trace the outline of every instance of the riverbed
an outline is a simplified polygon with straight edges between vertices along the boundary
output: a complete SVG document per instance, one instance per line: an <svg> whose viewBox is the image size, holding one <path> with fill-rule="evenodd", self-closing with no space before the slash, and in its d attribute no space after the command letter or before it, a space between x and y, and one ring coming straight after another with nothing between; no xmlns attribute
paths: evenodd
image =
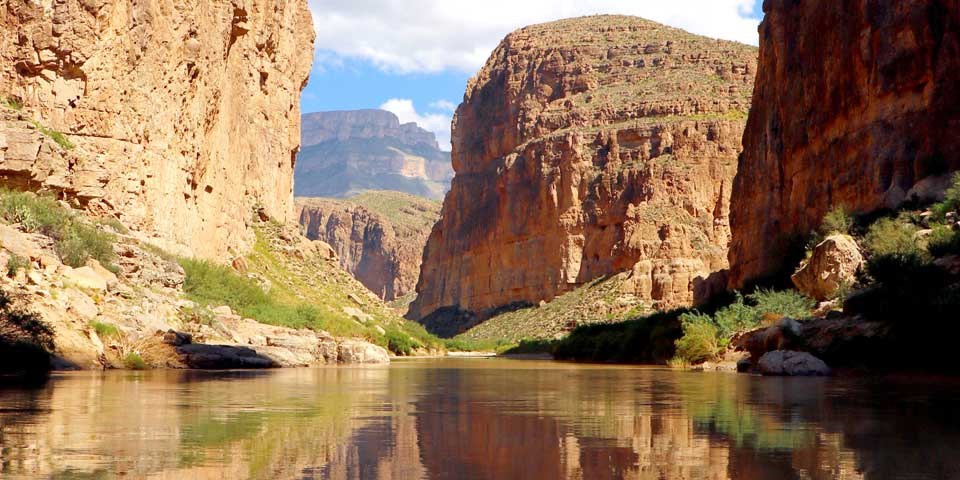
<svg viewBox="0 0 960 480"><path fill-rule="evenodd" d="M960 477L960 383L904 376L898 379L852 378L769 378L735 374L679 371L655 367L591 365L495 358L398 359L389 366L215 372L193 371L126 371L58 373L41 387L0 387L0 478L303 479L585 479L955 478Z"/></svg>

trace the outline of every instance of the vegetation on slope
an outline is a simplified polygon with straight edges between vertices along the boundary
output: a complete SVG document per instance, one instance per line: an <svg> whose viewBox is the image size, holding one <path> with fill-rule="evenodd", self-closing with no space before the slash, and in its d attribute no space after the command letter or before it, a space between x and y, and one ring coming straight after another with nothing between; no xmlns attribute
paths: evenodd
<svg viewBox="0 0 960 480"><path fill-rule="evenodd" d="M116 258L112 247L116 240L114 235L101 229L98 225L90 222L61 205L51 197L39 196L31 192L18 192L7 190L0 190L0 219L8 223L19 224L26 232L42 234L51 238L55 243L56 250L62 262L73 267L82 267L91 257L108 269L115 270L113 263Z"/></svg>
<svg viewBox="0 0 960 480"><path fill-rule="evenodd" d="M258 227L255 248L244 259L246 273L242 275L230 267L193 259L181 259L180 263L186 273L184 288L189 298L199 304L211 307L226 305L241 315L264 323L295 328L307 328L326 331L336 336L362 338L387 348L395 354L406 355L442 348L440 342L418 324L405 320L365 290L360 284L332 262L318 261L305 261L289 251L290 246L281 238L284 234L280 225L264 223Z"/></svg>

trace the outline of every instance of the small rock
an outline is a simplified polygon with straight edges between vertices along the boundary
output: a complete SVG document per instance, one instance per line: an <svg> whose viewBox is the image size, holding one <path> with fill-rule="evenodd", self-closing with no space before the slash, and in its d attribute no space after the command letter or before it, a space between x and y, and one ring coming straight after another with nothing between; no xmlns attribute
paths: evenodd
<svg viewBox="0 0 960 480"><path fill-rule="evenodd" d="M386 332L381 326L377 325L375 325L374 328L379 334L384 335L386 334Z"/></svg>
<svg viewBox="0 0 960 480"><path fill-rule="evenodd" d="M342 311L346 314L352 317L362 323L367 323L373 319L372 315L366 313L358 309L351 307L342 307Z"/></svg>
<svg viewBox="0 0 960 480"><path fill-rule="evenodd" d="M246 261L243 257L237 257L232 260L231 265L234 270L241 274L245 274L248 270L248 265Z"/></svg>
<svg viewBox="0 0 960 480"><path fill-rule="evenodd" d="M761 357L758 362L758 368L760 372L765 375L804 376L822 376L830 374L830 370L826 363L809 353L784 350L769 351Z"/></svg>
<svg viewBox="0 0 960 480"><path fill-rule="evenodd" d="M352 293L348 293L348 298L360 306L364 306L365 304L358 296Z"/></svg>
<svg viewBox="0 0 960 480"><path fill-rule="evenodd" d="M163 343L174 346L179 346L193 343L192 342L192 335L187 333L179 332L171 329L163 334Z"/></svg>
<svg viewBox="0 0 960 480"><path fill-rule="evenodd" d="M219 306L210 310L216 315L229 316L233 316L233 312L229 306Z"/></svg>
<svg viewBox="0 0 960 480"><path fill-rule="evenodd" d="M344 339L339 342L338 349L339 354L338 359L339 363L352 364L384 364L389 363L389 353L383 348L365 341L350 339Z"/></svg>

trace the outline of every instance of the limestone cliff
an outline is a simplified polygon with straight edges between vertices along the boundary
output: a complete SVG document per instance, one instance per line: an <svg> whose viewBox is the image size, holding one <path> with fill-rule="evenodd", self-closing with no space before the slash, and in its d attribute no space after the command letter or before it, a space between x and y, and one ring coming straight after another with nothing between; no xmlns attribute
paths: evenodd
<svg viewBox="0 0 960 480"><path fill-rule="evenodd" d="M336 253L342 266L369 289L389 302L413 292L419 275L423 249L433 225L439 217L440 203L403 193L382 191L369 192L342 200L303 198L296 199L296 208L299 212L299 221L305 235L312 240L321 240L331 245Z"/></svg>
<svg viewBox="0 0 960 480"><path fill-rule="evenodd" d="M760 28L760 59L751 115L743 139L744 149L734 187L731 215L732 232L730 282L733 287L795 267L797 261L789 261L791 246L819 225L824 214L836 205L862 212L896 206L912 195L910 191L920 181L960 168L960 88L955 73L960 64L960 9L956 1L912 0L893 2L841 2L822 0L798 2L773 0L764 3L766 17Z"/></svg>
<svg viewBox="0 0 960 480"><path fill-rule="evenodd" d="M453 121L453 164L456 175L426 249L415 301L408 316L421 319L435 312L465 311L480 315L505 305L549 300L590 280L616 272L633 271L626 288L652 306L664 308L693 302L695 289L707 287L701 279L726 266L728 201L755 72L756 50L746 45L701 37L634 17L601 16L567 20L524 28L507 36L470 83Z"/></svg>
<svg viewBox="0 0 960 480"><path fill-rule="evenodd" d="M345 197L367 190L394 190L440 200L448 189L453 173L450 163L450 153L440 149L434 134L413 123L401 124L397 116L390 112L381 110L357 110L309 113L303 116L302 133L304 148L299 154L295 174L295 192L297 196L314 197Z"/></svg>
<svg viewBox="0 0 960 480"><path fill-rule="evenodd" d="M156 242L201 256L218 256L230 249L242 250L252 244L253 234L246 224L255 206L275 218L287 218L292 208L292 174L299 143L299 98L311 66L313 29L306 0L194 0L176 1L58 0L3 2L0 12L0 98L21 111L18 118L0 118L0 170L3 185L55 192L95 212L115 216L139 231L157 235ZM62 133L75 148L49 147L42 136Z"/></svg>

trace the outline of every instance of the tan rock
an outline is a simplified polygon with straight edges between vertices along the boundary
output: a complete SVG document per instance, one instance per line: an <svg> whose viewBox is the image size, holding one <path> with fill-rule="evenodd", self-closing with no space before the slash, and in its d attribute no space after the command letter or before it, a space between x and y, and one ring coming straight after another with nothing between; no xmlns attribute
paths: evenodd
<svg viewBox="0 0 960 480"><path fill-rule="evenodd" d="M91 258L86 262L86 266L93 270L99 277L103 279L108 286L116 284L118 281L118 277L112 272L103 267L97 260Z"/></svg>
<svg viewBox="0 0 960 480"><path fill-rule="evenodd" d="M728 202L752 90L757 50L745 45L701 37L634 17L596 16L530 26L509 34L470 83L453 122L452 162L457 175L425 249L416 300L410 307L409 317L420 319L444 309L459 309L483 316L500 307L549 300L599 277L633 270L636 296L659 309L692 304L697 285L727 266Z"/></svg>
<svg viewBox="0 0 960 480"><path fill-rule="evenodd" d="M339 354L339 363L350 364L384 364L389 363L389 353L383 348L361 340L345 339L339 342L338 350Z"/></svg>
<svg viewBox="0 0 960 480"><path fill-rule="evenodd" d="M3 107L0 112L0 135L6 146L0 150L0 167L8 182L35 185L62 194L106 215L118 217L135 230L150 232L201 257L220 258L231 246L239 250L252 244L253 234L247 225L256 204L270 217L286 218L291 214L293 161L299 145L299 99L311 67L314 30L306 0L160 0L137 3L115 0L60 0L54 2L20 2L0 18L0 76L4 94L18 97L24 103L24 116ZM43 135L27 121L30 117L66 135L75 148L67 150Z"/></svg>
<svg viewBox="0 0 960 480"><path fill-rule="evenodd" d="M81 288L102 291L107 290L107 280L96 272L94 269L88 266L78 268L64 267L61 271L61 275L64 281L71 283Z"/></svg>
<svg viewBox="0 0 960 480"><path fill-rule="evenodd" d="M816 246L813 250L810 258L803 263L791 278L794 284L802 293L819 301L831 300L842 286L852 286L856 281L856 276L862 267L864 259L854 239L847 235L832 235Z"/></svg>
<svg viewBox="0 0 960 480"><path fill-rule="evenodd" d="M29 259L38 259L43 253L39 245L37 236L24 233L8 225L0 224L0 246L15 255Z"/></svg>

